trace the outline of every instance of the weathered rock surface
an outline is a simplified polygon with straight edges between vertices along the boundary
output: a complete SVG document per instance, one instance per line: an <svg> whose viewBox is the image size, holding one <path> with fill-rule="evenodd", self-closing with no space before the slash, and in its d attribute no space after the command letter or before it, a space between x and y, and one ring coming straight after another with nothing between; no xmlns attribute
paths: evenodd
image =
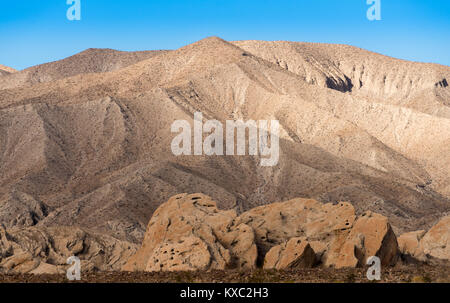
<svg viewBox="0 0 450 303"><path fill-rule="evenodd" d="M310 199L296 199L285 202L275 203L258 207L244 213L238 218L238 222L246 224L252 227L255 231L256 239L258 246L260 259L274 246L278 245L295 237L306 237L311 244L314 250L320 256L324 254L335 235L333 234L350 230L353 225L355 218L355 211L352 205L348 203L330 204L323 204L317 201Z"/></svg>
<svg viewBox="0 0 450 303"><path fill-rule="evenodd" d="M404 255L414 256L418 254L419 254L418 248L419 246L420 241L426 233L425 229L419 231L415 231L403 234L398 237L399 251Z"/></svg>
<svg viewBox="0 0 450 303"><path fill-rule="evenodd" d="M243 268L252 268L256 265L257 250L254 241L253 230L244 224L235 224L236 211L222 211L217 208L216 203L206 196L201 194L183 194L172 197L167 203L160 206L155 212L149 223L142 246L138 251L127 263L122 269L132 271L140 270L155 271L160 271L224 269L232 267Z"/></svg>
<svg viewBox="0 0 450 303"><path fill-rule="evenodd" d="M399 249L405 260L409 261L444 264L450 260L450 216L445 216L440 220L428 231L421 230L402 234L399 238L398 236Z"/></svg>
<svg viewBox="0 0 450 303"><path fill-rule="evenodd" d="M398 256L398 245L396 237L386 217L369 211L356 220L348 234L338 234L332 243L329 252L324 262L328 266L333 266L338 268L362 266L366 263L367 259L373 256L379 257L383 266L388 266L393 265L397 262Z"/></svg>
<svg viewBox="0 0 450 303"><path fill-rule="evenodd" d="M0 226L0 273L18 273L49 274L64 273L68 267L66 263L67 259L72 256L76 256L80 258L82 271L93 270L108 271L115 270L119 270L130 256L135 253L137 248L135 244L117 240L111 237L87 232L81 229L72 227L40 228L32 227L28 228L7 230Z"/></svg>
<svg viewBox="0 0 450 303"><path fill-rule="evenodd" d="M311 267L316 264L331 267L355 267L365 264L366 259L372 256L379 256L384 266L393 265L397 261L398 251L397 241L386 217L370 212L356 219L354 207L349 203L323 204L311 199L296 199L285 202L261 206L244 213L238 217L234 211L221 211L209 197L201 194L183 194L174 197L160 207L150 221L142 246L122 269L129 271L137 271L141 270L156 271L203 270L233 268L251 268L257 265L266 268L284 269L298 267Z"/></svg>
<svg viewBox="0 0 450 303"><path fill-rule="evenodd" d="M374 213L368 212L356 220L355 211L351 204L344 202L333 204L322 204L314 200L306 199L295 199L290 201L258 207L241 215L239 219L244 223L254 228L261 258L272 247L293 237L306 237L319 259L325 266L342 267L353 267L363 265L368 257L377 256L381 258L383 266L395 263L398 250L396 238L386 217Z"/></svg>
<svg viewBox="0 0 450 303"><path fill-rule="evenodd" d="M419 242L419 246L415 254L415 255L421 259L427 259L432 258L440 260L444 260L449 261L450 259L450 215L443 218L427 232Z"/></svg>
<svg viewBox="0 0 450 303"><path fill-rule="evenodd" d="M265 256L264 263L264 269L283 269L304 268L308 268L313 267L316 261L316 256L313 249L311 247L306 238L291 238L287 243L273 247Z"/></svg>
<svg viewBox="0 0 450 303"><path fill-rule="evenodd" d="M31 196L21 192L13 191L1 199L0 200L0 222L7 228L11 228L30 227L35 225L46 217L48 213L47 207L40 201L38 201Z"/></svg>

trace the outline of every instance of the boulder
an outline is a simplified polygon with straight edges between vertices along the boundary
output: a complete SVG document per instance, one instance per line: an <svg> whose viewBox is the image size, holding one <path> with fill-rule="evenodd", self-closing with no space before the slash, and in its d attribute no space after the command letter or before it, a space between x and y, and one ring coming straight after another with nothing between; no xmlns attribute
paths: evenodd
<svg viewBox="0 0 450 303"><path fill-rule="evenodd" d="M174 243L170 242L170 241L162 243L155 248L147 262L146 271L183 271L206 270L210 265L212 256L208 249L208 245L198 237L191 236L189 237L185 237ZM225 259L229 260L229 252Z"/></svg>
<svg viewBox="0 0 450 303"><path fill-rule="evenodd" d="M170 199L156 210L148 225L142 246L122 269L128 271L190 271L235 268L251 269L257 266L266 268L285 269L300 267L311 267L315 264L336 268L364 266L367 259L372 256L379 256L383 266L393 265L397 261L398 247L396 237L386 217L369 211L357 219L352 205L346 202L323 204L311 199L298 199L257 207L238 216L234 210L227 211L219 210L214 202L207 196L200 194L181 194Z"/></svg>
<svg viewBox="0 0 450 303"><path fill-rule="evenodd" d="M260 263L262 262L265 255L272 247L279 245L293 238L302 237L306 237L314 251L318 254L318 258L321 259L328 249L331 242L338 234L345 233L352 228L355 218L355 211L352 205L345 202L333 204L323 204L315 200L298 198L286 202L276 203L255 208L244 213L236 221L245 224L253 228L256 236L256 242L258 246Z"/></svg>
<svg viewBox="0 0 450 303"><path fill-rule="evenodd" d="M137 249L137 245L127 242L118 240L108 236L96 234L74 227L37 227L23 228L8 230L0 226L0 272L8 274L22 274L26 273L37 274L52 274L65 272L69 265L66 264L67 259L72 256L76 256L80 258L82 271L97 270L104 271L119 270L123 265Z"/></svg>
<svg viewBox="0 0 450 303"><path fill-rule="evenodd" d="M368 258L372 256L380 257L383 265L393 265L397 261L398 247L396 237L386 217L369 211L356 220L354 207L346 202L323 204L311 199L295 199L285 202L272 204L255 208L241 215L237 220L254 228L260 258L264 257L268 251L292 238L305 237L312 249L316 254L318 261L327 267L335 267L339 268L363 266Z"/></svg>
<svg viewBox="0 0 450 303"><path fill-rule="evenodd" d="M253 230L245 224L235 222L237 212L219 210L215 202L209 197L202 194L182 194L171 198L156 210L148 225L142 246L122 269L126 271L153 271L166 270L170 271L187 270L204 270L234 268L254 268L256 264L257 252Z"/></svg>
<svg viewBox="0 0 450 303"><path fill-rule="evenodd" d="M426 232L425 230L418 230L420 231L416 231L405 233L399 236L398 239L399 250L401 254L405 255L414 256L418 254L420 252L418 251L420 240L422 239Z"/></svg>
<svg viewBox="0 0 450 303"><path fill-rule="evenodd" d="M419 246L415 255L422 260L431 258L441 260L450 260L450 215L443 218L426 233L420 241Z"/></svg>
<svg viewBox="0 0 450 303"><path fill-rule="evenodd" d="M311 247L306 238L292 238L284 244L275 246L269 250L269 251L265 256L264 265L264 269L275 269L282 270L286 269L303 268L309 268L313 267L316 261L316 256L313 249Z"/></svg>
<svg viewBox="0 0 450 303"><path fill-rule="evenodd" d="M383 266L389 266L394 265L397 261L399 253L397 239L389 223L387 218L379 214L368 211L356 220L352 228L346 236L344 232L336 236L333 241L324 263L327 266L339 268L348 267L364 266L368 258L375 256L379 257Z"/></svg>

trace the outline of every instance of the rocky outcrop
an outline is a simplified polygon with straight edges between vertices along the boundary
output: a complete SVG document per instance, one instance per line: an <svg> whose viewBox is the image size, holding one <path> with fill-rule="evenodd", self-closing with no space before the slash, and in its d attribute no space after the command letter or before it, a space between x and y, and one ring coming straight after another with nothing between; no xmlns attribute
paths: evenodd
<svg viewBox="0 0 450 303"><path fill-rule="evenodd" d="M337 235L335 239L332 243L329 252L324 261L326 266L333 266L338 268L349 267L353 267L365 265L368 258L375 256L379 257L383 266L388 266L393 265L397 262L398 254L398 245L396 237L386 217L369 211L365 213L357 219L348 234L343 234Z"/></svg>
<svg viewBox="0 0 450 303"><path fill-rule="evenodd" d="M419 254L418 248L419 246L420 240L422 239L426 232L425 230L421 230L419 231L415 231L403 234L402 235L398 237L399 251L400 249L401 254L410 256L414 256L418 254Z"/></svg>
<svg viewBox="0 0 450 303"><path fill-rule="evenodd" d="M78 228L72 227L63 227L41 228L32 227L28 228L8 230L0 226L0 273L15 274L21 273L42 274L51 274L64 273L68 267L66 263L68 258L72 256L76 256L80 258L82 271L96 270L103 271L119 270L123 265L136 251L136 245L126 242L117 240L112 237L90 233Z"/></svg>
<svg viewBox="0 0 450 303"><path fill-rule="evenodd" d="M202 270L236 268L251 268L259 266L266 268L284 269L319 265L338 268L362 266L370 256L379 256L384 266L395 264L398 254L397 240L386 218L371 211L356 219L354 207L348 203L322 204L312 199L296 199L285 202L258 207L242 214L238 217L234 211L220 211L210 197L200 194L182 194L172 198L158 209L150 221L142 246L122 269L129 271L163 271Z"/></svg>
<svg viewBox="0 0 450 303"><path fill-rule="evenodd" d="M256 240L258 245L260 260L273 247L295 237L306 237L311 244L314 251L318 254L318 258L322 259L328 250L329 246L336 237L336 234L347 233L353 225L355 218L355 211L352 205L348 203L330 204L322 204L317 201L309 199L294 199L289 201L280 203L275 203L255 208L242 214L238 219L239 222L249 225L255 230Z"/></svg>
<svg viewBox="0 0 450 303"><path fill-rule="evenodd" d="M254 228L260 253L260 257L265 255L270 248L293 237L306 237L317 254L318 261L328 267L354 267L363 265L370 256L380 256L383 265L391 265L396 262L398 247L395 235L386 217L374 213L368 212L356 220L355 211L352 205L344 202L332 204L322 204L314 200L302 199L295 199L287 202L273 204L256 208L242 215L239 219L243 222Z"/></svg>
<svg viewBox="0 0 450 303"><path fill-rule="evenodd" d="M157 209L149 223L142 247L127 263L122 269L132 271L137 271L141 270L154 271L201 270L235 268L253 268L256 264L257 251L255 243L253 230L248 226L241 223L236 224L235 220L237 216L235 211L222 211L217 208L216 203L206 196L201 194L188 195L183 193L172 198Z"/></svg>
<svg viewBox="0 0 450 303"><path fill-rule="evenodd" d="M313 267L316 261L316 256L314 251L311 247L306 238L291 238L287 243L273 247L265 256L264 263L264 269L279 269L308 268Z"/></svg>
<svg viewBox="0 0 450 303"><path fill-rule="evenodd" d="M30 195L17 191L13 191L0 200L0 222L7 228L11 228L30 227L35 225L46 217L48 212L48 208L42 202L35 199Z"/></svg>
<svg viewBox="0 0 450 303"><path fill-rule="evenodd" d="M423 252L426 256L430 256L437 259L444 260L450 260L450 215L443 218L427 232L421 240L419 246L419 250Z"/></svg>

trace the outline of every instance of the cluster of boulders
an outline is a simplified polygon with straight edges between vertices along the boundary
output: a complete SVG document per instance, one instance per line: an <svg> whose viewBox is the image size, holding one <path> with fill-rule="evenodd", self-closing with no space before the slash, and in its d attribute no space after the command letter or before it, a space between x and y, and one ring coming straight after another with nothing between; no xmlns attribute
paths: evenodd
<svg viewBox="0 0 450 303"><path fill-rule="evenodd" d="M427 232L423 230L406 233L400 236L398 239L400 251L404 256L411 257L417 260L425 262L434 261L450 261L450 215L443 218Z"/></svg>
<svg viewBox="0 0 450 303"><path fill-rule="evenodd" d="M211 198L202 194L181 194L171 198L156 210L148 225L142 245L138 250L137 245L108 236L97 234L75 227L32 227L7 229L0 224L0 273L64 274L68 267L67 259L74 255L81 259L82 270L117 271L198 271L236 269L249 270L259 268L280 270L321 266L339 268L365 266L369 257L378 256L383 266L390 266L402 262L443 262L448 265L450 258L450 216L445 217L427 232L419 231L404 234L397 238L386 217L369 211L356 217L354 207L346 202L323 204L311 199L297 199L258 207L238 215L235 210L220 210Z"/></svg>
<svg viewBox="0 0 450 303"><path fill-rule="evenodd" d="M222 211L217 208L216 203L206 196L201 194L187 195L176 195L158 208L149 223L142 246L122 269L130 271L180 271L237 268L251 268L255 266L258 254L254 229L245 223L238 222L235 211Z"/></svg>
<svg viewBox="0 0 450 303"><path fill-rule="evenodd" d="M395 265L400 259L403 247L399 245L397 239L386 217L372 212L367 212L357 217L353 206L348 203L323 204L311 199L298 199L257 207L238 216L234 210L220 210L211 198L202 194L182 194L173 197L157 209L149 223L142 246L130 259L122 269L128 271L181 271L239 269L250 269L261 267L268 269L281 269L306 268L318 266L339 268L364 266L369 258L373 256L379 257L383 266ZM421 241L426 249L435 250L424 243L439 243L440 247L448 238L448 229L446 236L437 242L433 242L436 238L432 229ZM436 250L435 257L446 257ZM443 222L443 226L448 228L448 223ZM439 224L434 229L439 229Z"/></svg>
<svg viewBox="0 0 450 303"><path fill-rule="evenodd" d="M105 271L119 270L129 258L132 255L136 252L137 246L134 244L118 240L114 238L89 232L75 227L53 227L49 228L39 227L20 228L7 230L5 227L0 225L0 273L9 274L27 273L36 274L64 274L69 266L66 261L72 256L76 256L80 258L81 262L81 270L86 271L92 270Z"/></svg>

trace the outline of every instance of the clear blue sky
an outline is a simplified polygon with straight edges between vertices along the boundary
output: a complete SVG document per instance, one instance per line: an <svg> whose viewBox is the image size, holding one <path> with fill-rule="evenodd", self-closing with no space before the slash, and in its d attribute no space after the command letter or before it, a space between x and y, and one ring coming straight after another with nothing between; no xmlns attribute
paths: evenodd
<svg viewBox="0 0 450 303"><path fill-rule="evenodd" d="M209 36L218 36L227 40L242 40L251 39L341 43L353 45L391 56L410 60L450 65L450 0L382 0L382 21L370 21L365 17L368 6L365 0L174 0L81 0L82 10L82 21L69 21L66 17L67 5L65 0L0 0L0 64L22 69L33 65L61 59L88 48L107 48L129 50L174 49Z"/></svg>

